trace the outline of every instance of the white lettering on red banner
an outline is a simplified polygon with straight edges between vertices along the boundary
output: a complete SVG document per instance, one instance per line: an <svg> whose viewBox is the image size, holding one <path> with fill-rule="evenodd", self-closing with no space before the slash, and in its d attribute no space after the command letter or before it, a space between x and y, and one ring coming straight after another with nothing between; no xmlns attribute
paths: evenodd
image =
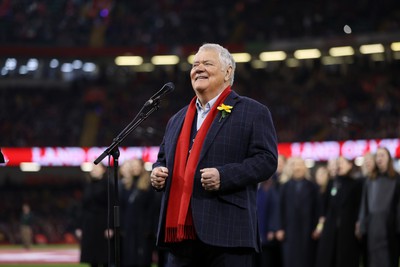
<svg viewBox="0 0 400 267"><path fill-rule="evenodd" d="M278 146L279 153L285 155L286 157L299 156L305 159L311 159L317 161L324 161L341 156L351 159L361 156L368 152L376 152L377 148L381 146L387 148L393 157L400 158L400 139L387 139L373 140L351 140L338 142L338 141L313 142L291 143L280 143ZM105 147L92 147L88 148L74 147L34 147L32 148L2 148L2 152L8 161L7 166L17 166L22 162L34 162L38 163L42 166L79 166L84 162L92 162L100 156L107 148ZM152 147L119 147L120 153L119 163L121 164L128 159L140 158L147 162L156 162L159 147L154 146ZM102 162L108 166L108 156Z"/></svg>

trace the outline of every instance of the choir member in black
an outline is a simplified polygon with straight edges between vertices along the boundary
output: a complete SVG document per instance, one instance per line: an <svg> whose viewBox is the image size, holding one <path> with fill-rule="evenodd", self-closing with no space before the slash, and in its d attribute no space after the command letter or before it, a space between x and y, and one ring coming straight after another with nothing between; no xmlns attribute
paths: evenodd
<svg viewBox="0 0 400 267"><path fill-rule="evenodd" d="M153 260L153 255L156 251L155 245L156 229L158 220L160 199L157 194L150 185L150 181L149 172L145 170L144 163L141 159L135 159L125 162L121 167L121 173L123 176L122 180L124 187L121 205L123 212L122 216L123 220L121 223L123 232L122 245L122 267L150 267Z"/></svg>
<svg viewBox="0 0 400 267"><path fill-rule="evenodd" d="M89 181L85 187L82 200L81 217L80 221L81 227L76 231L77 235L81 240L81 251L80 262L89 264L93 267L103 267L108 266L108 263L113 261L114 251L108 248L113 248L114 241L109 239L113 238L112 213L108 219L108 210L110 198L108 192L108 182L106 176L106 170L105 166L101 164L94 165L90 175ZM113 190L111 186L109 190Z"/></svg>
<svg viewBox="0 0 400 267"><path fill-rule="evenodd" d="M375 156L374 154L370 152L366 152L363 157L363 162L361 166L361 169L363 181L364 184L368 179L370 179L374 173L375 167L376 167L375 162ZM358 221L356 225L356 234L361 243L361 246L362 266L367 267L368 265L368 260L367 256L368 254L366 235L362 235L360 231L360 222Z"/></svg>
<svg viewBox="0 0 400 267"><path fill-rule="evenodd" d="M364 179L372 178L370 177L374 174L375 166L376 168L375 159L375 155L370 152L364 153L363 160L364 158L363 163L361 167L362 174Z"/></svg>
<svg viewBox="0 0 400 267"><path fill-rule="evenodd" d="M343 157L339 157L337 175L333 182L329 197L325 220L322 229L322 231L318 245L318 250L316 264L317 267L358 267L360 262L360 244L355 234L357 218L360 206L362 187L362 180L355 178L356 174L353 162Z"/></svg>
<svg viewBox="0 0 400 267"><path fill-rule="evenodd" d="M282 186L280 203L281 211L281 225L280 229L277 233L277 239L283 242L283 263L285 267L309 267L314 265L316 244L312 236L317 225L319 216L318 201L318 189L317 185L309 180L308 170L303 159L295 156L292 163L293 165L292 176L290 180Z"/></svg>
<svg viewBox="0 0 400 267"><path fill-rule="evenodd" d="M394 169L393 160L387 148L379 147L376 153L375 160L376 165L373 173L367 180L364 187L359 218L360 226L360 234L366 236L367 242L367 251L368 267L398 267L399 263L399 249L400 219L400 185L398 173Z"/></svg>
<svg viewBox="0 0 400 267"><path fill-rule="evenodd" d="M121 239L123 243L125 236L125 228L126 230L125 223L126 219L125 219L128 200L130 196L133 189L134 177L133 171L134 167L134 160L125 160L119 167L119 180L120 178L119 186L120 208L120 217L121 235Z"/></svg>
<svg viewBox="0 0 400 267"><path fill-rule="evenodd" d="M331 181L327 167L324 165L322 165L317 167L315 174L315 181L319 188L320 197L320 201L322 216L325 216L328 203L329 195L331 187Z"/></svg>
<svg viewBox="0 0 400 267"><path fill-rule="evenodd" d="M286 161L286 157L282 155L278 155L278 165L276 173L271 178L264 182L260 183L257 194L257 207L259 223L262 248L262 252L258 255L257 262L257 266L262 267L278 267L282 266L281 244L276 238L275 234L279 229L279 222L280 218L279 209L280 185L279 179Z"/></svg>
<svg viewBox="0 0 400 267"><path fill-rule="evenodd" d="M335 178L336 178L338 166L337 162L337 158L330 158L327 163L327 167L329 174L330 179L333 180Z"/></svg>

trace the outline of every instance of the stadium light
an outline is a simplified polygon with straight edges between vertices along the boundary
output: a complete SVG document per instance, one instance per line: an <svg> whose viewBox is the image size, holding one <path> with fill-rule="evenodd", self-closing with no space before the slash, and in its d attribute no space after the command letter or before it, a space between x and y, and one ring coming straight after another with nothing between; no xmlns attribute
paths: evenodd
<svg viewBox="0 0 400 267"><path fill-rule="evenodd" d="M82 68L83 64L84 63L80 60L77 59L73 61L72 64L73 69L78 69Z"/></svg>
<svg viewBox="0 0 400 267"><path fill-rule="evenodd" d="M384 51L384 46L381 44L367 44L369 45L364 45L360 46L360 53L365 54L372 54L383 53Z"/></svg>
<svg viewBox="0 0 400 267"><path fill-rule="evenodd" d="M354 49L350 46L343 46L341 47L333 47L330 49L329 50L329 55L333 57L337 57L348 56L354 55Z"/></svg>
<svg viewBox="0 0 400 267"><path fill-rule="evenodd" d="M294 53L294 57L297 59L312 59L319 58L321 57L321 53L320 50L316 49L299 49L301 50L296 50Z"/></svg>
<svg viewBox="0 0 400 267"><path fill-rule="evenodd" d="M53 69L58 67L59 65L59 61L56 59L52 59L49 64L50 68L52 68Z"/></svg>
<svg viewBox="0 0 400 267"><path fill-rule="evenodd" d="M250 62L251 60L251 55L248 53L232 53L232 57L233 57L236 63L243 63ZM192 65L193 64L195 55L191 55L187 57L187 62Z"/></svg>
<svg viewBox="0 0 400 267"><path fill-rule="evenodd" d="M41 167L40 164L33 162L22 162L21 161L20 166L21 171L26 172L36 172L40 171Z"/></svg>
<svg viewBox="0 0 400 267"><path fill-rule="evenodd" d="M233 57L236 63L245 63L250 61L251 59L251 55L248 53L232 53L232 57Z"/></svg>
<svg viewBox="0 0 400 267"><path fill-rule="evenodd" d="M188 56L187 60L189 64L193 65L191 64L193 64L195 55L192 55Z"/></svg>
<svg viewBox="0 0 400 267"><path fill-rule="evenodd" d="M393 42L391 45L391 49L394 51L400 51L400 42Z"/></svg>
<svg viewBox="0 0 400 267"><path fill-rule="evenodd" d="M282 61L286 59L287 57L286 53L283 51L271 51L267 52L264 52L260 53L259 57L261 61Z"/></svg>
<svg viewBox="0 0 400 267"><path fill-rule="evenodd" d="M6 69L12 71L16 69L17 65L17 60L14 58L9 58L6 60L5 67Z"/></svg>
<svg viewBox="0 0 400 267"><path fill-rule="evenodd" d="M96 69L96 64L95 64L91 62L87 62L83 64L82 68L84 72L94 72Z"/></svg>
<svg viewBox="0 0 400 267"><path fill-rule="evenodd" d="M151 58L151 62L155 65L175 65L179 63L179 57L175 55L157 55L159 56L154 56Z"/></svg>
<svg viewBox="0 0 400 267"><path fill-rule="evenodd" d="M71 63L63 63L61 67L61 71L65 73L68 73L73 71L73 67Z"/></svg>
<svg viewBox="0 0 400 267"><path fill-rule="evenodd" d="M119 66L135 66L139 65L143 63L143 58L139 56L119 56L115 58L115 64Z"/></svg>
<svg viewBox="0 0 400 267"><path fill-rule="evenodd" d="M19 69L19 74L24 75L28 73L28 69L26 65L21 65Z"/></svg>
<svg viewBox="0 0 400 267"><path fill-rule="evenodd" d="M39 63L38 59L34 58L30 58L32 59L29 59L26 66L27 66L27 70L30 71L34 71L38 69Z"/></svg>

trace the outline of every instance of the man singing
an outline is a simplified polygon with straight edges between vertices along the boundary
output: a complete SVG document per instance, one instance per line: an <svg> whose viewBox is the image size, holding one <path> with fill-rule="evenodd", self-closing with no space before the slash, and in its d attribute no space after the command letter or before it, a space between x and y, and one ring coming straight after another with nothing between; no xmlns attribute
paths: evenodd
<svg viewBox="0 0 400 267"><path fill-rule="evenodd" d="M256 211L256 192L258 183L271 177L277 166L277 139L270 112L267 107L249 98L240 96L230 89L234 81L235 62L228 50L217 44L203 44L196 53L190 74L192 86L196 95L188 105L172 117L168 123L158 156L151 175L151 184L158 191L163 191L157 240L157 245L169 248L171 253L168 259L168 266L180 267L187 266L253 266L255 252L260 252L260 238L258 230Z"/></svg>

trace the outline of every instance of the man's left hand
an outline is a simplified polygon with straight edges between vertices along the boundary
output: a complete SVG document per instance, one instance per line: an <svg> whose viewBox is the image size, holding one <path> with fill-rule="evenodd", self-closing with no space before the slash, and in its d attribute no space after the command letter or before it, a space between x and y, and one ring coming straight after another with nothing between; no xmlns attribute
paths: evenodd
<svg viewBox="0 0 400 267"><path fill-rule="evenodd" d="M219 171L215 168L205 168L200 170L201 174L201 180L202 186L205 190L210 191L215 191L220 189L220 176Z"/></svg>

